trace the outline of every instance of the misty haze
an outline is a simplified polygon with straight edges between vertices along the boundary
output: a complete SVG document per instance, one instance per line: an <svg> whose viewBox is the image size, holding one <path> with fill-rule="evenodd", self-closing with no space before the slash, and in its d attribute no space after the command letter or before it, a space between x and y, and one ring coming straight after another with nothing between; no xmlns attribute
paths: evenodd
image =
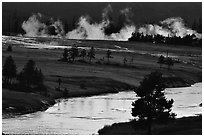
<svg viewBox="0 0 204 137"><path fill-rule="evenodd" d="M202 135L202 2L197 2L145 2L116 2L112 3L104 2L45 2L41 3L35 2L2 2L2 135L9 135Z"/></svg>

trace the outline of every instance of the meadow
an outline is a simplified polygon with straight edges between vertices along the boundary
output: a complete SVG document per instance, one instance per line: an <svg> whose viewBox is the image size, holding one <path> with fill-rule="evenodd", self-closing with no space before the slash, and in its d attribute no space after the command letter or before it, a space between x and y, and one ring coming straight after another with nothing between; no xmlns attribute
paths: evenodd
<svg viewBox="0 0 204 137"><path fill-rule="evenodd" d="M54 43L59 45L68 46L78 46L81 52L81 48L85 48L89 51L88 47L94 46L96 53L95 58L89 64L88 57L85 57L86 63L78 61L82 59L81 57L77 57L75 62L71 63L57 61L62 57L63 49L61 48L44 48L38 49L38 47L30 47L24 43L8 43L10 42L3 43L2 50L2 63L3 65L7 56L12 56L16 64L19 73L30 58L35 61L37 67L41 69L45 78L44 83L48 90L48 95L44 96L39 93L14 91L3 88L2 95L3 114L7 115L15 113L16 114L29 113L45 109L54 104L56 98L65 98L60 91L55 90L58 85L57 79L62 79L61 89L67 88L69 92L69 97L73 97L97 95L111 93L117 93L121 91L128 92L138 86L143 77L153 71L161 71L166 81L166 87L182 87L189 86L197 82L201 82L202 78L202 47L194 47L175 45L168 45L148 43L131 42L109 41L76 40L65 40L46 38L36 38L35 41L38 45ZM174 59L176 63L169 70L165 64L160 69L160 65L157 62L160 55L166 56L167 54ZM106 53L109 48L112 52L112 58L110 58L110 63L107 63ZM8 53L7 49L8 45L12 46L13 51ZM126 64L124 64L124 56L127 60ZM133 58L132 62L129 61Z"/></svg>

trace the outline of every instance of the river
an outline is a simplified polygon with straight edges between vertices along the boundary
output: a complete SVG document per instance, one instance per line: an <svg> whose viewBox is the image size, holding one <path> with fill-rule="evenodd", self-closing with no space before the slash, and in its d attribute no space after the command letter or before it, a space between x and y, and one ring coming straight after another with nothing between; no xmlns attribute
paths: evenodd
<svg viewBox="0 0 204 137"><path fill-rule="evenodd" d="M108 125L119 122L124 122L128 121L133 118L131 115L131 103L137 99L135 93L130 91L131 92L121 92L117 94L110 94L97 96L76 98L64 99L59 100L55 105L43 112L39 112L13 117L15 118L2 119L2 132L9 134L57 134L86 135L97 134L97 131L103 127L104 125ZM202 101L202 83L198 83L190 87L182 88L169 88L165 90L166 96L169 99L174 99L174 105L172 111L177 114L177 117L190 116L202 113L202 107L199 107L199 105Z"/></svg>

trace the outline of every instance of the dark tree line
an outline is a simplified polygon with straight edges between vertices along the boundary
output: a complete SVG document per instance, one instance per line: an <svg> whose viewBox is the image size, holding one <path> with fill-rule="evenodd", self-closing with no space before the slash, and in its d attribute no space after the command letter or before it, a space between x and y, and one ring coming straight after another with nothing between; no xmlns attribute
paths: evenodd
<svg viewBox="0 0 204 137"><path fill-rule="evenodd" d="M175 37L165 37L161 35L157 34L158 35L145 35L141 33L137 32L134 32L130 38L127 40L132 41L144 42L159 43L170 44L181 45L198 46L202 46L202 39L198 39L194 34L192 35L187 35L184 37L183 38L174 36Z"/></svg>
<svg viewBox="0 0 204 137"><path fill-rule="evenodd" d="M93 58L95 58L95 51L94 47L91 47L91 48L88 52L84 49L83 48L80 52L76 46L74 46L70 49L65 48L62 55L64 56L58 60L61 61L74 63L72 62L75 62L75 59L78 57L82 57L83 61L84 63L85 61L85 57L88 57L89 59L90 64Z"/></svg>

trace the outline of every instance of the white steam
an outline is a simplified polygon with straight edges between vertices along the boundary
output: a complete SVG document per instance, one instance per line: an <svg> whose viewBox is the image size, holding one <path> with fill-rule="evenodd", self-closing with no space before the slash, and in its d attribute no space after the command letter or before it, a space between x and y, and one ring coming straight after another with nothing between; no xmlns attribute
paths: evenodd
<svg viewBox="0 0 204 137"><path fill-rule="evenodd" d="M54 32L58 35L56 36L62 36L64 33L64 31L62 23L60 20L54 21L52 18L48 20L51 23L48 25L46 25L45 20L42 14L39 13L32 15L28 20L23 22L22 25L23 30L27 33L25 35L30 37L43 36L48 36L50 35L49 30L50 27L53 27L54 28Z"/></svg>
<svg viewBox="0 0 204 137"><path fill-rule="evenodd" d="M135 32L135 26L133 25L128 25L124 27L119 31L121 32L116 33L112 33L109 38L109 39L121 41L126 41L131 37L133 32Z"/></svg>
<svg viewBox="0 0 204 137"><path fill-rule="evenodd" d="M22 27L25 32L26 32L26 36L34 37L39 36L45 35L46 33L45 31L47 26L43 23L41 23L38 19L38 17L42 17L43 16L39 13L35 15L32 15L28 20L23 22Z"/></svg>
<svg viewBox="0 0 204 137"><path fill-rule="evenodd" d="M184 37L187 35L193 35L193 34L198 38L200 39L201 38L201 34L197 33L196 31L189 28L184 24L184 20L182 18L178 17L173 17L171 18L167 18L166 20L159 22L162 24L160 25L152 24L148 24L143 27L140 27L138 30L139 33L143 33L145 35L157 35L157 34L161 35L165 37L172 37L174 36L183 38Z"/></svg>
<svg viewBox="0 0 204 137"><path fill-rule="evenodd" d="M99 23L95 23L91 24L88 17L87 16L83 16L81 17L80 18L78 23L78 27L75 29L67 33L66 36L69 39L84 39L101 40L107 40L106 35L104 33L104 27L106 26L106 22L105 21L98 24Z"/></svg>
<svg viewBox="0 0 204 137"><path fill-rule="evenodd" d="M121 28L121 29L119 32L108 35L105 34L105 28L109 25L111 21L110 20L109 13L113 11L111 5L109 5L105 8L104 9L102 15L102 21L99 23L92 23L89 21L89 17L85 16L80 17L77 28L67 33L66 36L69 39L81 39L100 40L110 40L127 41L129 37L130 38L133 32L135 32L135 26L130 23L129 24L125 24L125 26ZM123 13L127 20L126 22L131 22L128 17L129 12L130 14L130 9L128 8L125 9L120 11L122 15Z"/></svg>
<svg viewBox="0 0 204 137"><path fill-rule="evenodd" d="M56 36L60 37L64 36L69 39L78 39L101 40L108 40L127 41L131 37L133 32L137 32L142 33L145 35L155 35L159 34L165 37L171 37L175 36L183 38L187 35L195 35L195 37L201 39L202 35L191 29L186 26L183 19L179 17L168 18L162 21L158 24L147 24L141 27L136 30L136 26L132 22L130 18L132 14L130 8L127 8L120 10L120 15L121 19L119 22L121 26L117 32L106 34L105 30L113 24L114 24L111 17L111 13L113 12L111 5L109 5L103 9L102 16L102 20L99 22L91 22L89 16L81 16L77 24L77 28L65 34L63 23L59 20L55 21L53 18L49 19L39 13L31 16L28 20L23 22L22 27L25 32L26 32L26 36L34 37L39 36Z"/></svg>

